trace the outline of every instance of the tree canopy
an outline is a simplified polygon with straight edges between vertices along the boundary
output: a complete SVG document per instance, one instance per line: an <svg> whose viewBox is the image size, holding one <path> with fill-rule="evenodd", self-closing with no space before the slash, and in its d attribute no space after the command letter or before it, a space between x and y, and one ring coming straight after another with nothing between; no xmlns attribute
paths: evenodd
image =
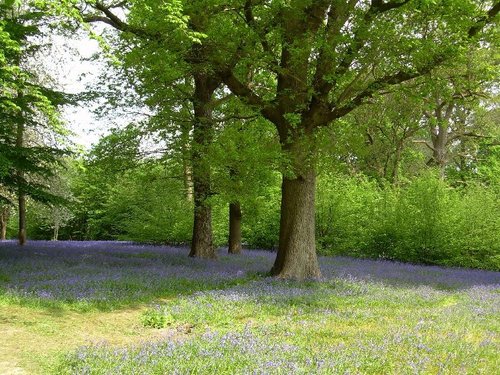
<svg viewBox="0 0 500 375"><path fill-rule="evenodd" d="M175 186L192 210L191 256L216 258L214 232L218 232L219 214L212 211L221 201L230 205L230 218L240 220L248 202L275 190L276 173L282 174L278 250L271 274L285 278L315 278L321 276L316 254L316 179L343 173L367 175L383 189L401 189L408 180L432 167L439 169L439 178L453 186L465 186L480 175L492 182L491 173L480 159L494 160L496 137L494 122L497 72L495 62L498 45L498 1L419 0L287 1L220 0L159 2L152 0L108 1L36 1L38 8L62 18L74 28L75 21L99 40L106 55L120 72L106 84L121 84L134 91L127 102L140 101L148 108L148 116L104 138L93 150L86 166L104 171L103 179L133 178L134 171L152 163L183 183ZM140 152L145 138L159 145L149 156ZM117 106L128 94L127 90L115 91L109 102ZM19 42L8 41L3 42L9 52L21 47ZM96 22L107 26L100 36L92 30ZM229 226L238 232L240 226L232 220Z"/></svg>

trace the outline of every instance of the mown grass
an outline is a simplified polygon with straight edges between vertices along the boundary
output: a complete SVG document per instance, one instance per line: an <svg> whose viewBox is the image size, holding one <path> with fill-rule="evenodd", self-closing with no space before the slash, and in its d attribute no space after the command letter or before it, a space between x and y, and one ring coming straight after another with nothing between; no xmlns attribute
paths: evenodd
<svg viewBox="0 0 500 375"><path fill-rule="evenodd" d="M47 245L35 243L21 256L11 248L0 250L0 333L0 373L23 368L29 373L80 374L379 374L496 374L499 368L500 336L500 273L419 266L345 258L320 258L324 279L320 281L292 282L266 278L265 273L272 263L273 254L252 251L238 257L223 255L217 262L187 259L184 249L138 247L122 244L89 244L83 252L70 244Z"/></svg>

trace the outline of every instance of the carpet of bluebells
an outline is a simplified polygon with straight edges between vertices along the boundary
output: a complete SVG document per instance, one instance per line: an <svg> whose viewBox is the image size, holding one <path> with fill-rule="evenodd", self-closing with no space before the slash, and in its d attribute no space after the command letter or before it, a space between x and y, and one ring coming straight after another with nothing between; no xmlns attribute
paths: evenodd
<svg viewBox="0 0 500 375"><path fill-rule="evenodd" d="M46 306L69 306L78 310L93 308L108 309L148 301L155 297L167 297L230 285L240 282L250 275L267 269L269 256L255 255L233 261L215 261L187 258L186 248L165 247L137 244L125 242L106 242L100 241L72 242L33 241L21 248L12 241L0 243L0 299L15 300L22 304Z"/></svg>
<svg viewBox="0 0 500 375"><path fill-rule="evenodd" d="M0 304L23 304L40 308L60 305L84 311L88 309L115 309L139 302L149 304L149 309L141 315L142 324L162 332L162 339L121 347L100 343L78 348L61 355L51 369L57 374L362 374L366 373L419 374L495 374L500 367L500 273L477 270L445 268L339 257L320 257L323 279L319 281L283 281L267 277L266 273L271 267L275 254L263 251L245 251L242 255L230 256L221 251L218 261L187 258L187 249L118 242L33 242L21 249L13 243L0 243Z"/></svg>

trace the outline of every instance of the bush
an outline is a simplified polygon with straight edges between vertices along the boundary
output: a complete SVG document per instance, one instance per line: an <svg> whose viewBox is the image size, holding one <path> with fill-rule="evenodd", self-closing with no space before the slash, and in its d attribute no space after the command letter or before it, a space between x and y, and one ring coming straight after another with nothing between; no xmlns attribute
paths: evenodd
<svg viewBox="0 0 500 375"><path fill-rule="evenodd" d="M118 239L130 240L144 242L187 243L191 240L192 226L192 217L193 213L192 204L183 197L183 188L182 181L169 177L164 169L160 165L153 168L136 169L122 177L106 207L106 217L114 222Z"/></svg>
<svg viewBox="0 0 500 375"><path fill-rule="evenodd" d="M258 197L253 201L246 201L242 208L242 234L244 243L251 248L274 249L278 246L279 236L280 208L280 185L276 185L268 188L265 196Z"/></svg>
<svg viewBox="0 0 500 375"><path fill-rule="evenodd" d="M146 310L141 316L143 326L147 327L160 329L172 323L172 318L170 314L166 314L159 306L155 308Z"/></svg>
<svg viewBox="0 0 500 375"><path fill-rule="evenodd" d="M373 220L380 200L380 192L375 183L364 178L355 178L338 175L323 175L318 180L316 210L316 222L318 247L322 253L327 249L327 253L361 255L361 250L367 246L374 234Z"/></svg>
<svg viewBox="0 0 500 375"><path fill-rule="evenodd" d="M364 176L348 176L340 174L324 174L319 176L317 188L316 222L318 248L321 254L391 259L408 262L493 269L500 270L500 203L498 189L477 184L461 188L452 188L435 174L430 172L405 182L399 187L380 185ZM115 238L146 242L189 243L192 232L192 204L183 198L183 186L180 180L164 177L166 172L160 165L153 168L137 168L121 177L104 204L99 221ZM276 248L279 240L280 198L280 184L276 182L267 186L260 196L248 197L242 201L242 229L243 241L248 247L270 249ZM222 194L211 197L214 238L216 246L223 246L227 243L228 227L228 204Z"/></svg>
<svg viewBox="0 0 500 375"><path fill-rule="evenodd" d="M479 185L473 185L460 189L452 188L431 172L412 180L401 187L380 187L362 177L323 176L318 185L318 201L317 216L318 242L323 253L381 258L420 263L483 268L500 270L500 203L498 191Z"/></svg>
<svg viewBox="0 0 500 375"><path fill-rule="evenodd" d="M477 183L458 188L450 186L431 171L407 181L399 186L381 186L364 175L350 176L343 174L325 173L318 176L316 211L317 247L321 254L381 258L409 262L493 269L500 270L500 188L492 179L487 186ZM160 163L154 162L139 165L115 176L108 181L105 175L89 174L100 181L79 194L81 214L76 215L83 224L78 227L84 239L113 239L176 244L190 243L192 233L193 205L185 198L184 186L175 165L168 167ZM241 190L242 224L243 243L253 248L274 249L278 246L280 213L280 182L273 174L260 188ZM213 194L209 201L212 207L214 242L217 246L226 246L228 234L228 201L239 195L226 193ZM29 234L30 238L49 237L50 233L31 208L29 220ZM9 236L15 237L15 214L12 214L9 226ZM74 237L74 232L63 237Z"/></svg>

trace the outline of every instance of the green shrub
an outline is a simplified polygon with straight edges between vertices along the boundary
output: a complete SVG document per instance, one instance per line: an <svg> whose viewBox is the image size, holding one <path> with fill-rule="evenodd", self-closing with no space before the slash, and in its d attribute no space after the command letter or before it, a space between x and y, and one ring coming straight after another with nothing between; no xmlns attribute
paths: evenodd
<svg viewBox="0 0 500 375"><path fill-rule="evenodd" d="M355 178L337 175L325 175L318 178L316 220L318 246L323 251L327 249L336 254L353 254L362 255L361 250L367 246L373 236L373 221L380 199L380 192L375 183L364 178Z"/></svg>
<svg viewBox="0 0 500 375"><path fill-rule="evenodd" d="M246 201L242 208L242 232L243 240L247 246L254 248L273 249L277 247L279 238L280 206L280 186L276 185L269 188L265 196L258 197L253 201Z"/></svg>
<svg viewBox="0 0 500 375"><path fill-rule="evenodd" d="M317 219L317 236L321 251L327 254L338 254L390 259L410 262L495 269L500 269L500 203L498 191L493 188L480 185L472 185L459 189L451 187L433 173L430 172L406 182L402 187L385 186L383 188L362 177L330 176L322 176L318 184Z"/></svg>

